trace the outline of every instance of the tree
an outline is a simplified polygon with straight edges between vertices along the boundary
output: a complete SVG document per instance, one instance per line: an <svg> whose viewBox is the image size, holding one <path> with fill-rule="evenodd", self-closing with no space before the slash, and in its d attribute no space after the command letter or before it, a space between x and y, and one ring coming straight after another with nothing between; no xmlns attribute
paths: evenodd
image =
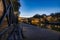
<svg viewBox="0 0 60 40"><path fill-rule="evenodd" d="M42 16L46 16L46 14L42 14Z"/></svg>
<svg viewBox="0 0 60 40"><path fill-rule="evenodd" d="M19 11L19 9L21 5L20 4L20 0L11 0L12 1L12 3L14 11ZM8 5L10 0L8 0L7 0L7 3Z"/></svg>
<svg viewBox="0 0 60 40"><path fill-rule="evenodd" d="M42 17L38 14L37 14L32 17L34 18L38 18Z"/></svg>
<svg viewBox="0 0 60 40"><path fill-rule="evenodd" d="M16 23L18 23L18 17L20 12L19 11L20 6L21 8L20 1L21 0L11 0L7 0L7 4L8 6L10 1L12 2L12 4L13 8L16 20Z"/></svg>
<svg viewBox="0 0 60 40"><path fill-rule="evenodd" d="M56 16L60 17L60 13L58 12L59 13L55 13L55 17Z"/></svg>
<svg viewBox="0 0 60 40"><path fill-rule="evenodd" d="M21 6L19 2L19 0L15 0L11 1L13 2L14 11L19 11L20 6Z"/></svg>
<svg viewBox="0 0 60 40"><path fill-rule="evenodd" d="M54 17L55 14L53 13L51 13L50 16Z"/></svg>

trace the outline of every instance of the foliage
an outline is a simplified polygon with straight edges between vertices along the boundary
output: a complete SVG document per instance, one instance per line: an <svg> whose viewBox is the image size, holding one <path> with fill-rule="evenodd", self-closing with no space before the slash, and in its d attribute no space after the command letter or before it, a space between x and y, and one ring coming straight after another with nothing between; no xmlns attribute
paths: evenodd
<svg viewBox="0 0 60 40"><path fill-rule="evenodd" d="M12 1L12 3L14 11L19 11L19 9L21 5L20 4L20 0L12 0L10 1ZM7 2L9 5L10 0L6 0L8 1Z"/></svg>
<svg viewBox="0 0 60 40"><path fill-rule="evenodd" d="M19 0L12 0L13 5L14 9L14 11L19 11L20 6L21 6L19 2Z"/></svg>

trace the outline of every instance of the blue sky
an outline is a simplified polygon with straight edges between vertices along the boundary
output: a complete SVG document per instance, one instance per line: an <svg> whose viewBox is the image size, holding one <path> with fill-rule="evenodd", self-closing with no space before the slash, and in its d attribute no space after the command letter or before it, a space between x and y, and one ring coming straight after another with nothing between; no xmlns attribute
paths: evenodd
<svg viewBox="0 0 60 40"><path fill-rule="evenodd" d="M48 15L52 13L59 12L60 12L60 0L20 0L21 6L19 10L21 12L20 16L25 17L30 17L36 14L40 14L40 15L44 14Z"/></svg>

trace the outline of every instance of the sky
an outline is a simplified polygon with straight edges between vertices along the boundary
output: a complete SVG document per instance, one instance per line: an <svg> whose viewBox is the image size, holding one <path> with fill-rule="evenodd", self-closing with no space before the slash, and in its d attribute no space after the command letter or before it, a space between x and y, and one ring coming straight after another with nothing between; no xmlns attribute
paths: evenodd
<svg viewBox="0 0 60 40"><path fill-rule="evenodd" d="M42 15L43 14L50 15L51 13L60 12L60 0L20 0L21 7L20 7L19 11L21 12L20 16L25 17L31 17L36 14L38 14Z"/></svg>

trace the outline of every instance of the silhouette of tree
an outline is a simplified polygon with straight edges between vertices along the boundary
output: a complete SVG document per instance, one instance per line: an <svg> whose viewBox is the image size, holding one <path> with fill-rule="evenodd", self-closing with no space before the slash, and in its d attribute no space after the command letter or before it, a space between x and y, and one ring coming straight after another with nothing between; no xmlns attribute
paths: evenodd
<svg viewBox="0 0 60 40"><path fill-rule="evenodd" d="M37 14L32 17L34 18L38 18L42 17L38 14Z"/></svg>
<svg viewBox="0 0 60 40"><path fill-rule="evenodd" d="M59 13L55 13L55 17L56 17L58 22L60 22L60 13L58 12Z"/></svg>
<svg viewBox="0 0 60 40"><path fill-rule="evenodd" d="M19 2L21 0L12 0L13 5L14 9L14 11L19 11L20 6L21 6Z"/></svg>
<svg viewBox="0 0 60 40"><path fill-rule="evenodd" d="M55 16L60 17L60 13L58 12L59 13L55 13Z"/></svg>
<svg viewBox="0 0 60 40"><path fill-rule="evenodd" d="M20 1L21 0L11 0L12 2L13 7L16 17L15 15L16 19L16 23L18 23L18 17L20 13L19 10L20 6L21 8Z"/></svg>
<svg viewBox="0 0 60 40"><path fill-rule="evenodd" d="M21 0L11 0L12 1L12 6L13 4L14 11L19 11L20 6L21 6L19 1ZM7 1L8 5L9 3L10 0L8 0Z"/></svg>
<svg viewBox="0 0 60 40"><path fill-rule="evenodd" d="M53 13L51 13L50 16L54 17L55 14Z"/></svg>
<svg viewBox="0 0 60 40"><path fill-rule="evenodd" d="M60 12L56 12L58 13L51 13L50 16L51 16L58 17L56 16L60 17Z"/></svg>
<svg viewBox="0 0 60 40"><path fill-rule="evenodd" d="M46 14L42 14L42 16L46 16Z"/></svg>

